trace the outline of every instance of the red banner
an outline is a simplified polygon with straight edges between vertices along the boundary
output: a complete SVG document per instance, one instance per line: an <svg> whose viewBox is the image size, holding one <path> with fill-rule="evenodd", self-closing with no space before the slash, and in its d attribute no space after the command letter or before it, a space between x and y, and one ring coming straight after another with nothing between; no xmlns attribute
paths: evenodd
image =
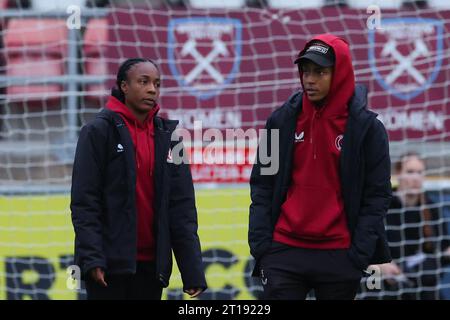
<svg viewBox="0 0 450 320"><path fill-rule="evenodd" d="M250 147L227 146L219 148L201 147L186 147L187 156L191 165L191 170L194 181L200 183L241 183L248 182L252 168L252 164L255 158L256 152L256 147Z"/></svg>
<svg viewBox="0 0 450 320"><path fill-rule="evenodd" d="M352 53L357 83L364 83L369 88L369 108L377 112L388 130L391 141L401 141L407 139L421 139L427 141L439 141L447 138L450 127L450 92L448 84L449 77L450 11L400 11L390 10L382 13L381 24L378 29L368 29L366 22L370 15L363 10L343 8L323 8L313 10L273 11L255 9L240 11L221 11L183 10L167 12L135 10L131 13L124 10L113 10L109 18L110 26L108 57L111 61L110 70L116 70L120 62L129 57L148 57L156 60L160 65L163 82L161 102L162 109L170 118L179 119L183 128L192 129L194 120L202 121L203 128L261 128L272 111L281 105L292 93L300 88L296 66L292 63L298 52L310 38L318 34L331 32L344 38L349 42ZM193 169L201 178L218 175L237 177L236 171L208 170L194 164Z"/></svg>

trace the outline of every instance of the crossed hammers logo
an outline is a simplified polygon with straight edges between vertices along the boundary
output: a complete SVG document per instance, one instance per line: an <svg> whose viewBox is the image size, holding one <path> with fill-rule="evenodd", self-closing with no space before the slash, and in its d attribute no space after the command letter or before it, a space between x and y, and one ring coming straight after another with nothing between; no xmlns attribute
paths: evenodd
<svg viewBox="0 0 450 320"><path fill-rule="evenodd" d="M185 80L188 84L195 80L204 70L218 83L224 83L224 78L220 72L212 66L212 62L220 55L228 57L229 53L224 42L219 40L213 40L213 48L207 56L203 56L197 49L197 44L195 39L189 39L183 46L181 53L182 57L189 55L193 57L198 64L186 75Z"/></svg>
<svg viewBox="0 0 450 320"><path fill-rule="evenodd" d="M397 49L397 44L394 39L390 39L385 45L381 53L382 57L391 56L399 63L386 78L386 82L390 84L395 81L398 77L402 75L404 71L408 72L419 84L423 84L427 81L422 74L413 66L414 61L421 56L426 56L429 52L428 48L422 39L416 39L414 43L415 48L409 55L405 56L400 53Z"/></svg>

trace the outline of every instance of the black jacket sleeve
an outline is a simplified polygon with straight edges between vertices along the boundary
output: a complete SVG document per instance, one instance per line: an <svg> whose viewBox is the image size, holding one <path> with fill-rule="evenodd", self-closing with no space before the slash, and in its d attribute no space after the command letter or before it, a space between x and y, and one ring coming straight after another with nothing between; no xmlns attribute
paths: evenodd
<svg viewBox="0 0 450 320"><path fill-rule="evenodd" d="M169 201L169 214L170 224L171 244L181 275L183 283L183 289L202 288L206 290L207 286L203 268L201 247L199 237L197 232L198 226L197 212L195 202L195 196L192 178L189 165L185 160L180 164L173 164L173 169L171 173Z"/></svg>
<svg viewBox="0 0 450 320"><path fill-rule="evenodd" d="M101 199L102 191L102 176L105 160L106 149L105 138L92 126L86 126L82 128L77 145L73 169L71 195L71 215L75 233L75 260L84 274L94 267L106 268L106 263L102 248L102 221L101 223L102 209Z"/></svg>
<svg viewBox="0 0 450 320"><path fill-rule="evenodd" d="M379 236L379 232L384 232L383 222L389 207L392 195L391 186L391 165L389 153L389 145L387 133L383 125L379 120L375 119L368 131L366 138L363 142L364 172L365 179L363 185L361 205L355 230L353 234L351 247L349 251L349 255L357 267L362 270L366 269L375 251L377 242Z"/></svg>
<svg viewBox="0 0 450 320"><path fill-rule="evenodd" d="M441 195L437 200L437 202L433 201L431 197L425 194L426 203L429 208L431 215L431 223L433 231L433 237L438 239L435 244L435 246L438 250L443 252L447 250L450 245L450 241L448 231L448 219L445 215L445 208L443 208L445 205L445 200ZM448 257L444 260L450 260L450 257Z"/></svg>
<svg viewBox="0 0 450 320"><path fill-rule="evenodd" d="M261 163L260 154L261 143L266 142L261 139L257 152L256 158L252 170L250 180L251 204L249 210L249 224L248 239L251 255L257 260L269 249L272 241L273 233L273 225L271 220L272 202L274 190L274 175L263 175L260 170L266 166ZM271 151L271 128L272 130L271 118L269 118L266 124L265 128L267 131L266 150Z"/></svg>

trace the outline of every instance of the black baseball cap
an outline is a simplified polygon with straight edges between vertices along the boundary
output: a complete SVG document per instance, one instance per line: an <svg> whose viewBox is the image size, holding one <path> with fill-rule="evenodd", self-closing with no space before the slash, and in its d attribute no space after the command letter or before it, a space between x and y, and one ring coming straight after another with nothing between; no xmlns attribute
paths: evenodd
<svg viewBox="0 0 450 320"><path fill-rule="evenodd" d="M330 67L334 65L335 61L335 55L332 47L322 42L313 42L307 49L302 51L294 62L296 64L301 64L305 59L313 62L323 67Z"/></svg>

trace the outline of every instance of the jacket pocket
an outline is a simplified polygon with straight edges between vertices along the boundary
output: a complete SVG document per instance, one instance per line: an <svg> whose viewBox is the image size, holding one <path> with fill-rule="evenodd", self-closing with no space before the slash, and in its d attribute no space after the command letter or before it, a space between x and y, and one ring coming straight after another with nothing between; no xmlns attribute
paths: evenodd
<svg viewBox="0 0 450 320"><path fill-rule="evenodd" d="M337 192L333 189L320 187L297 185L293 185L288 194L287 199L282 206L282 211L277 226L278 230L292 237L307 240L314 240L326 238L329 240L342 237L342 229L339 227L343 224L346 225L345 216L343 208L343 201L339 200Z"/></svg>
<svg viewBox="0 0 450 320"><path fill-rule="evenodd" d="M337 268L342 274L342 276L346 277L349 279L360 279L364 274L363 270L354 263L351 258L349 254L349 249L338 249L334 250L329 250L332 259L330 262L331 265L333 265L333 268Z"/></svg>

